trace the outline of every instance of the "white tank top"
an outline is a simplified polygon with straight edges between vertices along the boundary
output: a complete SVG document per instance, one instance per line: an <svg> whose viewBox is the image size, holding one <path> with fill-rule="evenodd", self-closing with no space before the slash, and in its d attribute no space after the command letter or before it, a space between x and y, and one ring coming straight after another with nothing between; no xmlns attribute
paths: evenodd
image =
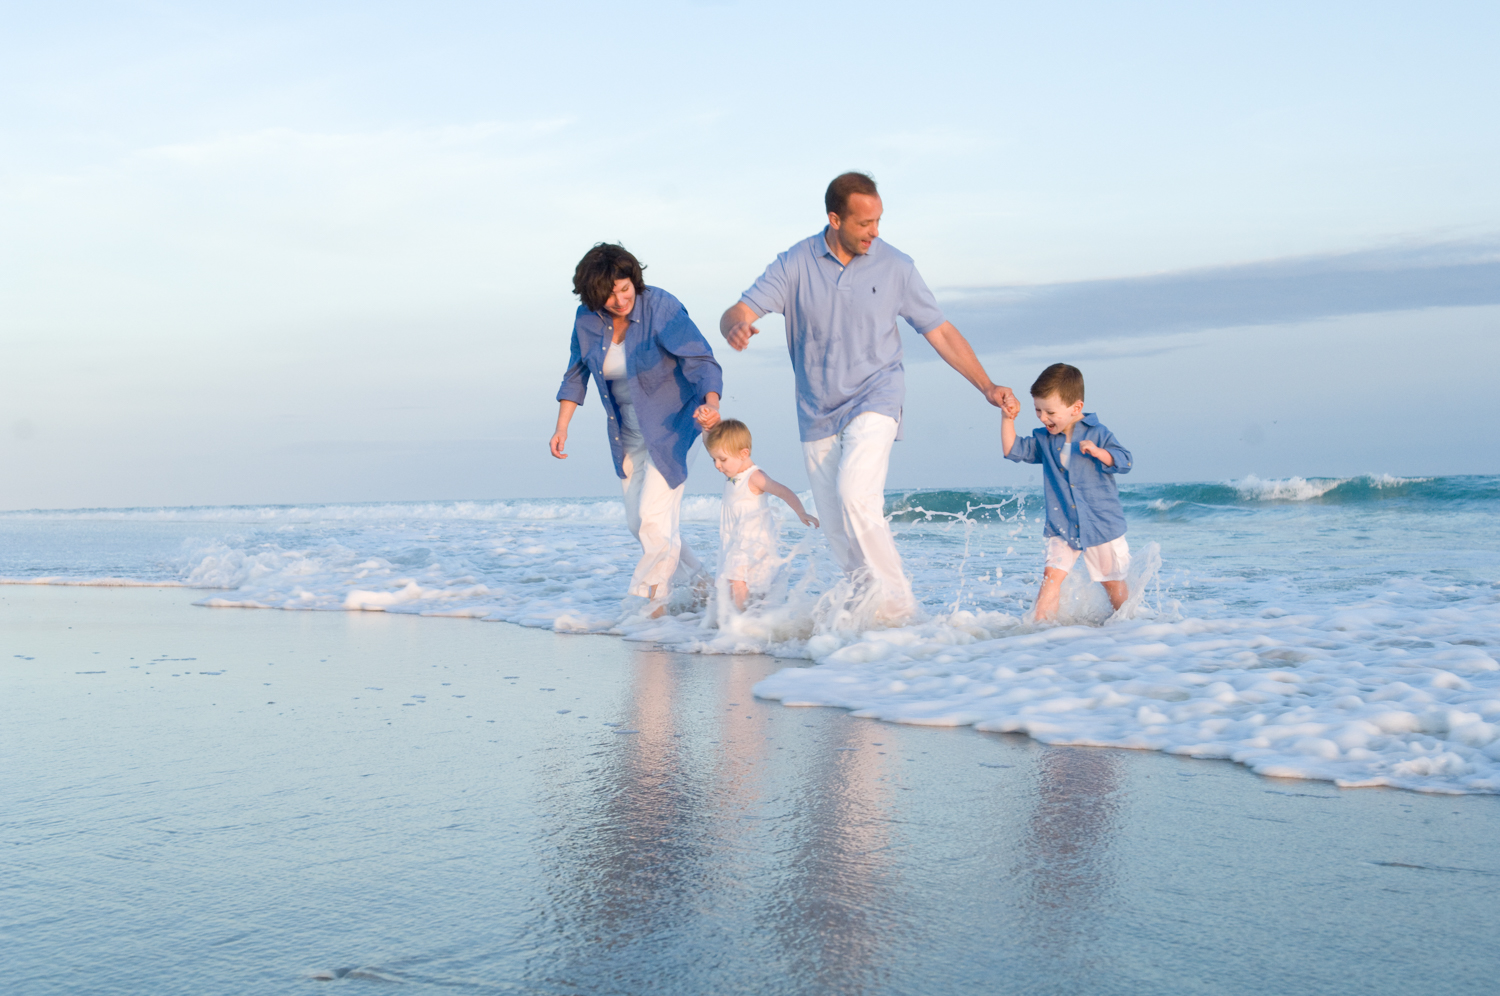
<svg viewBox="0 0 1500 996"><path fill-rule="evenodd" d="M620 408L621 419L627 447L637 445L642 436L630 389L624 348L622 343L611 342L606 352L600 371L609 385L615 401Z"/></svg>

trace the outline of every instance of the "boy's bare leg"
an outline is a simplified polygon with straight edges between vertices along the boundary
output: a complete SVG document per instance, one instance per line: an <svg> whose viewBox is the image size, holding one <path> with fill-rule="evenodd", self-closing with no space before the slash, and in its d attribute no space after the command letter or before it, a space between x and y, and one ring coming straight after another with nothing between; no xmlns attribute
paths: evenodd
<svg viewBox="0 0 1500 996"><path fill-rule="evenodd" d="M747 582L742 580L730 580L729 584L732 597L738 611L743 612L747 603L748 597L748 589Z"/></svg>
<svg viewBox="0 0 1500 996"><path fill-rule="evenodd" d="M1128 597L1128 583L1123 580L1101 582L1110 600L1113 609L1118 611Z"/></svg>
<svg viewBox="0 0 1500 996"><path fill-rule="evenodd" d="M1061 584L1066 579L1068 572L1052 567L1046 567L1044 573L1044 578L1035 603L1035 616L1037 621L1048 621L1054 618L1058 612Z"/></svg>

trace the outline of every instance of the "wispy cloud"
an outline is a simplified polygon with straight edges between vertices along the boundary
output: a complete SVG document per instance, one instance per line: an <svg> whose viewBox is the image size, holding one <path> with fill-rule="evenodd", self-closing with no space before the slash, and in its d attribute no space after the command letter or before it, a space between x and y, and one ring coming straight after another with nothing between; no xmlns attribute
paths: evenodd
<svg viewBox="0 0 1500 996"><path fill-rule="evenodd" d="M948 288L939 293L946 315L979 346L1015 346L1018 339L1044 335L1052 343L1143 337L1178 332L1297 322L1346 315L1441 307L1500 304L1500 238L1410 245L1344 254L1300 257L1137 277L1044 285Z"/></svg>

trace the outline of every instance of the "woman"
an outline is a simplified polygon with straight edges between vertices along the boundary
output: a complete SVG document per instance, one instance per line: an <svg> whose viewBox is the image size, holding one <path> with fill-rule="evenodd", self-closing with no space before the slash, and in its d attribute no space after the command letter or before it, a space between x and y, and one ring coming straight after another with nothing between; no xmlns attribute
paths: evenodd
<svg viewBox="0 0 1500 996"><path fill-rule="evenodd" d="M622 480L627 521L644 551L632 577L628 594L647 598L649 615L661 615L680 565L684 579L702 571L701 564L681 538L679 528L680 507L687 475L687 455L701 431L718 424L723 375L708 343L676 298L662 289L644 285L641 263L621 246L601 243L590 250L576 266L573 287L582 302L575 316L569 365L557 396L560 408L550 447L553 456L563 460L570 420L586 396L590 374L595 381L607 415L607 431L617 474Z"/></svg>

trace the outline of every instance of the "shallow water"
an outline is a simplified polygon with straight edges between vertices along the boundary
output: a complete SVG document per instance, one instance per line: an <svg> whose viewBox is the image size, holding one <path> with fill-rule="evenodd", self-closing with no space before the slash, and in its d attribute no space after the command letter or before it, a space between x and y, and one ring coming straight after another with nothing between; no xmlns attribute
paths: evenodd
<svg viewBox="0 0 1500 996"><path fill-rule="evenodd" d="M779 665L762 656L707 659L593 637L375 613L229 613L190 608L188 591L0 588L0 703L6 732L0 769L0 938L7 994L262 994L374 988L538 994L856 993L1365 994L1485 991L1496 975L1493 842L1500 798L1340 791L1316 783L1260 778L1235 765L1141 752L1048 746L1019 736L879 723L827 709L787 709L750 694Z"/></svg>
<svg viewBox="0 0 1500 996"><path fill-rule="evenodd" d="M621 595L637 553L618 502L581 500L8 513L0 516L0 577L22 582L172 584L206 589L199 604L468 616L572 632L611 632L681 650L713 654L757 653L816 660L818 669L787 669L756 686L757 695L804 704L837 705L883 720L1025 732L1046 742L1137 747L1238 760L1263 773L1438 792L1500 791L1500 478L1408 480L1381 477L1125 487L1137 601L1114 619L1098 587L1070 578L1062 627L1039 629L1025 620L1042 564L1036 492L917 492L890 495L889 513L926 619L901 629L875 629L859 611L844 611L818 536L787 520L787 588L766 605L740 618L683 601L677 614L659 624L621 617ZM717 498L689 497L684 534L708 561L716 548Z"/></svg>

